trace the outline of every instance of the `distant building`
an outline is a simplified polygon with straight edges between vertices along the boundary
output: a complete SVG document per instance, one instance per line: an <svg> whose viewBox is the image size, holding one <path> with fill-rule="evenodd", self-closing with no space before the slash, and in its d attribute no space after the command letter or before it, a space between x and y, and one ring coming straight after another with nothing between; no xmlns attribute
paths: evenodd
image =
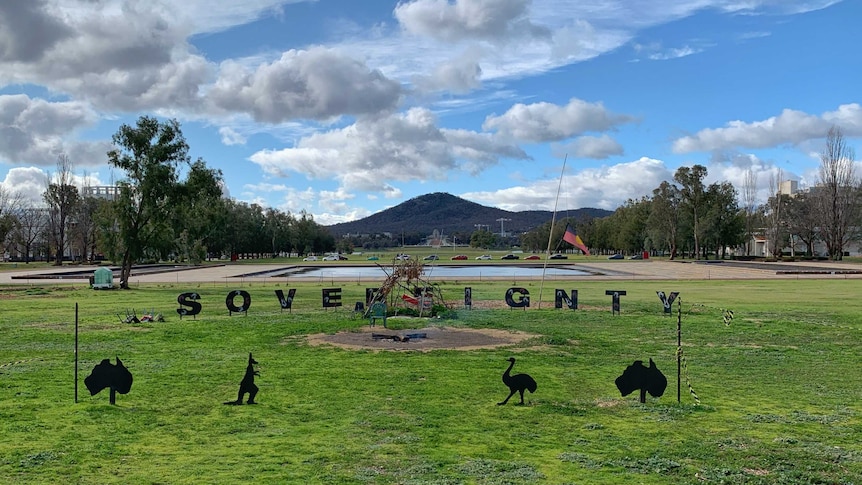
<svg viewBox="0 0 862 485"><path fill-rule="evenodd" d="M82 197L90 197L112 201L118 199L120 192L120 188L117 186L86 186L82 188Z"/></svg>
<svg viewBox="0 0 862 485"><path fill-rule="evenodd" d="M440 233L436 228L431 235L427 236L425 246L438 247L447 246L451 245L446 236Z"/></svg>
<svg viewBox="0 0 862 485"><path fill-rule="evenodd" d="M786 180L779 183L779 195L784 195L793 196L799 191L798 186L798 181L794 180Z"/></svg>

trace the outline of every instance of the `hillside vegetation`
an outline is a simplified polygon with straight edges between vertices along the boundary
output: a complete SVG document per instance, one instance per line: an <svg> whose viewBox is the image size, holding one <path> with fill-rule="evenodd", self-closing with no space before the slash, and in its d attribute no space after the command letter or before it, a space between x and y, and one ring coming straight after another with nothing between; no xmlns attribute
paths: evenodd
<svg viewBox="0 0 862 485"><path fill-rule="evenodd" d="M447 193L431 193L414 198L393 207L359 220L327 226L336 238L346 234L413 233L428 235L438 230L447 234L462 233L470 233L476 230L477 225L488 226L492 232L498 232L500 227L499 219L504 219L504 231L511 233L519 233L527 231L551 220L553 213L549 211L529 211L513 212L477 204ZM592 218L609 216L613 212L592 207L558 212L558 216L578 218Z"/></svg>

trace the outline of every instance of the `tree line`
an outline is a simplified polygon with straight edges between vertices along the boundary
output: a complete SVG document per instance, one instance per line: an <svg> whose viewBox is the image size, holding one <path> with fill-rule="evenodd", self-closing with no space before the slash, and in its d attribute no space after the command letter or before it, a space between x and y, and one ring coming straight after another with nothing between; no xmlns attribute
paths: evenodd
<svg viewBox="0 0 862 485"><path fill-rule="evenodd" d="M0 252L28 262L34 259L52 259L60 266L66 258L89 263L104 258L121 264L120 286L127 288L132 265L143 262L173 261L197 264L208 258L256 256L330 251L336 246L333 236L304 211L297 215L222 197L223 178L220 170L209 168L201 158L192 162L188 154L189 147L176 120L161 121L144 115L133 125L122 125L112 137L114 148L107 154L109 164L122 171L124 177L107 193L97 194L86 184L80 189L74 182L72 161L65 154L58 157L55 174L48 174L40 205L16 192L0 189Z"/></svg>
<svg viewBox="0 0 862 485"><path fill-rule="evenodd" d="M567 223L574 227L591 251L601 254L621 252L637 254L642 251L667 255L672 259L681 256L706 259L710 256L725 258L729 249L740 255L751 256L754 250L752 242L757 238L766 242L769 257L780 258L790 248L802 247L800 256L814 257L818 244L824 248L823 254L831 260L842 260L849 244L862 242L862 185L854 164L855 153L838 127L832 127L827 133L815 184L806 191L791 193L780 190L783 179L781 170L777 170L768 180L768 192L772 195L762 204L757 203L758 181L753 169L747 170L740 192L728 181L706 185L707 167L700 165L678 168L671 181L664 181L647 196L627 201L609 217L584 220L562 220L554 226L554 234L550 241L559 241L553 249L572 249L571 245L561 241ZM549 241L551 226L550 222L522 235L522 248L543 252Z"/></svg>

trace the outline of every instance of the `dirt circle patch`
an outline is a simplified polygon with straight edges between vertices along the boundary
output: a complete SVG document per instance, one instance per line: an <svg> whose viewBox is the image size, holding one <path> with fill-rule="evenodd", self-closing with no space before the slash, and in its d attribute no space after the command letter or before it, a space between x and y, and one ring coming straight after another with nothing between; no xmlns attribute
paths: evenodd
<svg viewBox="0 0 862 485"><path fill-rule="evenodd" d="M440 349L465 350L490 349L519 343L538 335L523 332L493 329L472 329L436 326L421 328L392 330L377 326L378 327L364 327L356 331L342 332L334 334L316 334L307 336L307 340L310 345L331 345L346 349L399 350L427 351Z"/></svg>

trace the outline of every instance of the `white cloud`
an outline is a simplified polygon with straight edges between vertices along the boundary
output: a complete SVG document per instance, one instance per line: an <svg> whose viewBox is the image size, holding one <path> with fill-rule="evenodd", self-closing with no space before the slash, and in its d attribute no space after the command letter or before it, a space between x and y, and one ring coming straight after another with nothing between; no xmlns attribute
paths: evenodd
<svg viewBox="0 0 862 485"><path fill-rule="evenodd" d="M55 178L57 174L52 171L50 167L46 169L32 166L11 168L7 173L4 180L0 181L0 186L3 192L10 194L19 194L23 202L36 207L44 206L43 194L47 189L49 175ZM85 173L71 173L71 183L81 191L83 186L95 186L106 185L101 181L98 173Z"/></svg>
<svg viewBox="0 0 862 485"><path fill-rule="evenodd" d="M278 59L268 64L262 64L251 72L246 66L234 61L227 61L221 64L218 81L208 90L207 99L214 107L231 112L249 113L256 121L275 123L297 118L324 120L347 114L358 115L374 114L394 109L400 100L401 88L399 84L361 62L337 51L320 47L307 50L293 50L286 52Z"/></svg>
<svg viewBox="0 0 862 485"><path fill-rule="evenodd" d="M414 108L406 112L373 119L363 119L347 127L305 137L293 148L259 151L251 156L250 160L260 165L265 172L277 176L285 176L292 172L300 173L312 179L336 179L346 189L394 193L398 190L391 185L391 181L409 181L444 180L448 171L459 167L459 159L466 160L467 167L495 163L500 157L529 158L520 148L493 135L457 130L439 129L433 114L426 109Z"/></svg>
<svg viewBox="0 0 862 485"><path fill-rule="evenodd" d="M284 184L275 184L264 182L259 183L243 185L244 194L248 196L252 196L262 192L267 193L288 191L290 188Z"/></svg>
<svg viewBox="0 0 862 485"><path fill-rule="evenodd" d="M853 137L862 136L862 106L854 103L839 106L837 110L817 116L794 110L786 109L779 115L760 121L748 123L741 121L730 121L724 128L704 129L693 135L682 137L673 142L673 152L680 153L733 149L738 147L745 148L768 148L788 144L798 144L812 139L823 138L833 124L841 127L846 136Z"/></svg>
<svg viewBox="0 0 862 485"><path fill-rule="evenodd" d="M583 136L576 139L571 143L554 148L554 153L569 153L576 158L605 159L611 156L620 155L624 153L623 148L616 140L605 134L598 137L590 136Z"/></svg>
<svg viewBox="0 0 862 485"><path fill-rule="evenodd" d="M309 3L317 0L245 0L236 2L232 1L184 0L180 2L171 2L167 4L178 16L182 21L191 25L195 33L209 33L225 30L240 25L246 24L258 19L267 14L281 15L285 5L297 3Z"/></svg>
<svg viewBox="0 0 862 485"><path fill-rule="evenodd" d="M643 157L635 161L597 168L585 169L573 175L564 175L558 209L591 207L614 210L627 200L650 194L663 181L672 179L672 173L662 161ZM493 191L464 193L461 197L480 203L512 211L533 210L554 210L559 179L546 179L530 185L515 187Z"/></svg>
<svg viewBox="0 0 862 485"><path fill-rule="evenodd" d="M647 56L652 60L667 60L685 57L702 52L704 50L700 48L695 48L688 46L678 48L672 48L666 49L661 52L654 53Z"/></svg>
<svg viewBox="0 0 862 485"><path fill-rule="evenodd" d="M318 205L322 210L321 216L315 216L315 220L323 224L332 224L352 220L347 218L357 217L358 214L367 214L368 210L355 208L352 203L347 203L356 197L353 193L349 192L342 187L334 191L324 190L319 191L318 196ZM331 222L323 222L322 219Z"/></svg>
<svg viewBox="0 0 862 485"><path fill-rule="evenodd" d="M189 33L188 27L165 13L170 11L157 5L134 2L60 2L51 0L37 3L42 8L30 10L26 19L37 25L49 25L62 35L48 36L48 41L38 47L38 57L0 60L0 80L21 83L38 83L57 91L92 100L99 106L110 109L156 108L170 105L191 106L189 98L196 94L198 85L206 79L208 65L201 57L190 54L190 49L184 40Z"/></svg>
<svg viewBox="0 0 862 485"><path fill-rule="evenodd" d="M277 205L280 210L290 212L295 215L305 211L309 213L314 213L314 206L317 196L316 191L311 187L301 190L292 187L288 187L285 194Z"/></svg>
<svg viewBox="0 0 862 485"><path fill-rule="evenodd" d="M480 54L476 49L466 52L458 57L446 61L435 67L432 73L428 76L420 75L414 76L413 82L420 91L430 92L437 91L448 91L458 94L466 93L479 87L482 70L479 64Z"/></svg>
<svg viewBox="0 0 862 485"><path fill-rule="evenodd" d="M327 226L339 223L353 221L370 216L373 213L367 209L343 204L340 211L336 213L324 212L315 214L314 218L316 222Z"/></svg>
<svg viewBox="0 0 862 485"><path fill-rule="evenodd" d="M573 97L566 106L562 106L544 102L527 105L518 103L501 116L489 115L483 124L485 130L497 130L500 135L523 141L535 142L558 141L588 132L600 132L608 130L620 124L634 120L630 116L614 114L606 109L602 103L590 103Z"/></svg>
<svg viewBox="0 0 862 485"><path fill-rule="evenodd" d="M222 127L218 129L221 136L222 143L229 146L232 145L244 145L247 141L246 137L242 135L230 127Z"/></svg>
<svg viewBox="0 0 862 485"><path fill-rule="evenodd" d="M449 42L467 39L476 39L494 41L508 41L518 37L549 36L549 31L544 27L534 24L529 18L530 0L455 0L452 4L447 0L415 0L399 4L394 10L394 14L404 29L410 33Z"/></svg>
<svg viewBox="0 0 862 485"><path fill-rule="evenodd" d="M0 95L0 160L13 164L29 164L43 166L54 166L58 155L66 153L74 164L80 166L97 165L107 162L106 152L111 148L107 142L91 142L69 141L77 131L90 126L96 121L97 115L84 103L74 101L62 102L50 102L40 99L34 99L24 95Z"/></svg>
<svg viewBox="0 0 862 485"><path fill-rule="evenodd" d="M0 183L6 193L13 194L17 194L21 196L22 201L32 206L43 206L44 202L41 195L46 191L47 183L47 173L43 170L37 167L17 167L9 170L4 180Z"/></svg>
<svg viewBox="0 0 862 485"><path fill-rule="evenodd" d="M28 1L14 1L0 2L0 61L15 62L28 62L37 61L43 57L46 51L50 49L58 42L70 35L69 29L58 19L47 14L45 10L45 0L30 0Z"/></svg>
<svg viewBox="0 0 862 485"><path fill-rule="evenodd" d="M754 14L762 12L785 15L791 15L800 14L823 9L840 2L842 0L821 0L799 1L788 2L784 0L726 0L724 1L715 2L722 10L732 13L743 13Z"/></svg>

